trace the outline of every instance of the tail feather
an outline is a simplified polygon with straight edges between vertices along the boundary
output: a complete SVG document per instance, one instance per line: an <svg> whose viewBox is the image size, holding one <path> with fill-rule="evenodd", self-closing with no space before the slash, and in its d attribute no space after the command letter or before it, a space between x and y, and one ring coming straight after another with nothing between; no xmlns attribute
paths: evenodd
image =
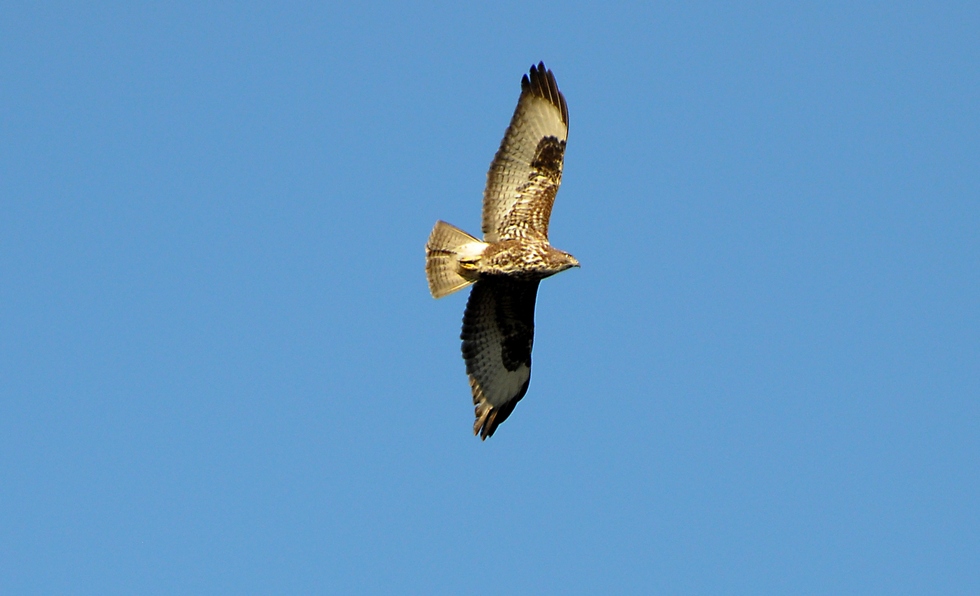
<svg viewBox="0 0 980 596"><path fill-rule="evenodd" d="M442 298L475 282L475 276L465 277L459 263L461 257L478 257L486 244L454 226L439 220L435 225L426 244L426 274L430 291L434 298Z"/></svg>

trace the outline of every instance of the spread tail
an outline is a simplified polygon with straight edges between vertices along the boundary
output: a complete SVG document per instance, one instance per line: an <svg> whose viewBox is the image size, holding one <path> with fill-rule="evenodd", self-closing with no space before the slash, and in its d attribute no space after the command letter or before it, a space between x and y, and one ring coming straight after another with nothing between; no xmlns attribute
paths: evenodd
<svg viewBox="0 0 980 596"><path fill-rule="evenodd" d="M430 291L434 298L441 298L476 282L475 263L487 245L458 228L442 221L437 221L426 244L426 274ZM474 271L473 275L463 276L468 270Z"/></svg>

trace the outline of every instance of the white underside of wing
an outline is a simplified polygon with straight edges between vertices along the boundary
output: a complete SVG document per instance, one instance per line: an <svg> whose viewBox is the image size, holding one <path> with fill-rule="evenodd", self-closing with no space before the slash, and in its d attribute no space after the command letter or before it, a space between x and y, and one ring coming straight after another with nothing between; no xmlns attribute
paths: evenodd
<svg viewBox="0 0 980 596"><path fill-rule="evenodd" d="M491 362L481 363L474 374L470 375L471 383L474 387L478 388L483 399L494 407L498 407L520 395L530 376L530 368L522 364L514 371L509 371L504 368L497 349L498 356L495 363Z"/></svg>
<svg viewBox="0 0 980 596"><path fill-rule="evenodd" d="M481 285L479 281L471 295L464 318L464 342L463 349L475 403L484 400L495 408L523 395L530 376L530 351L533 340L533 317L527 322L526 339L526 354L517 355L518 362L508 362L514 370L508 370L504 360L505 333L500 324L500 292L514 291L513 287L504 285L491 286ZM509 321L506 325L513 332L515 321ZM531 292L530 297L532 310L534 296Z"/></svg>

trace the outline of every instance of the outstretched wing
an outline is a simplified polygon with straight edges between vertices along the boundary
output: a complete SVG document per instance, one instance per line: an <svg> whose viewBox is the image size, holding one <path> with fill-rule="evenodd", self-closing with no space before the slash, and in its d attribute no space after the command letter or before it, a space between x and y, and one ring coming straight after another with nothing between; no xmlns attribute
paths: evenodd
<svg viewBox="0 0 980 596"><path fill-rule="evenodd" d="M483 203L482 226L485 241L491 243L506 239L523 238L537 234L546 239L551 211L560 184L568 126L568 111L565 99L559 90L553 74L541 62L523 77L521 95L513 117L489 170Z"/></svg>
<svg viewBox="0 0 980 596"><path fill-rule="evenodd" d="M493 434L497 426L507 418L527 391L530 379L531 355L533 339L535 301L539 280L521 281L503 277L488 277L477 282L471 292L464 315L461 337L463 354L474 400L476 420L473 434L480 434L484 440Z"/></svg>

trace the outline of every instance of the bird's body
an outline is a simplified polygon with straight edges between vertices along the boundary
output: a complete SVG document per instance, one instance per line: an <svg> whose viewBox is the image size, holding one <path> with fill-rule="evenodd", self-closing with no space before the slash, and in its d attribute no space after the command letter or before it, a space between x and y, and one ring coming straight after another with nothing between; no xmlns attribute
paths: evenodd
<svg viewBox="0 0 980 596"><path fill-rule="evenodd" d="M551 73L541 63L522 79L522 92L514 116L489 170L483 205L483 242L444 221L437 222L426 246L426 273L432 295L438 299L474 283L463 319L462 348L476 409L474 431L486 440L510 414L516 404L525 394L529 385L535 299L540 280L580 264L572 255L552 247L548 239L548 226L553 203L560 184L568 121L567 105Z"/></svg>
<svg viewBox="0 0 980 596"><path fill-rule="evenodd" d="M483 243L471 243L465 247L457 269L460 275L475 282L482 278L499 275L529 280L539 280L553 275L578 264L574 257L554 248L546 240L536 239L508 239L491 244Z"/></svg>

